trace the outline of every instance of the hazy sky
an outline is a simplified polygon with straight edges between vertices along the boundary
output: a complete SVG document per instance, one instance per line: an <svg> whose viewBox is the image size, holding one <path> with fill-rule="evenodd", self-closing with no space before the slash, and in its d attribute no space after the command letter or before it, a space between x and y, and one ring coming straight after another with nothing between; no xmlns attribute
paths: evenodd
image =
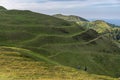
<svg viewBox="0 0 120 80"><path fill-rule="evenodd" d="M19 9L26 10L24 9L31 10L37 12L48 14L55 14L59 13L64 14L69 14L76 15L86 18L97 18L101 19L99 18L114 19L120 19L120 0L0 0L0 5L6 7L8 9Z"/></svg>

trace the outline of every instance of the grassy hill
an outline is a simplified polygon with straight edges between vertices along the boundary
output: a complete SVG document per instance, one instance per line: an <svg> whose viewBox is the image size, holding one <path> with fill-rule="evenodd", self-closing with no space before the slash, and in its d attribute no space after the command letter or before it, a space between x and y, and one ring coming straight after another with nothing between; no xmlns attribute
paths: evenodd
<svg viewBox="0 0 120 80"><path fill-rule="evenodd" d="M110 26L105 22L101 20L98 20L94 21L90 24L94 26L94 30L95 30L100 33L105 33L103 32L110 31L111 30L111 26Z"/></svg>
<svg viewBox="0 0 120 80"><path fill-rule="evenodd" d="M69 16L68 16L60 14L57 14L52 16L65 20L68 21L72 22L70 21L75 22L80 25L84 27L85 28L89 29L93 29L99 33L103 33L107 31L110 31L112 28L114 26L102 20L98 20L91 22L90 22L87 20L78 16L73 16L75 15Z"/></svg>
<svg viewBox="0 0 120 80"><path fill-rule="evenodd" d="M19 48L11 47L7 47L3 46L1 47L0 48L0 79L3 80L55 80L53 79L58 80L64 80L62 79L69 80L77 80L75 79L84 80L88 80L86 79L93 80L102 80L100 79L109 80L118 80L114 78L115 79L105 76L101 76L90 74L87 73L83 71L79 71L70 67L61 66L61 65L54 63L51 61L47 59L42 56L39 55L36 61L35 55L37 55L35 52L33 55L33 52L29 50Z"/></svg>
<svg viewBox="0 0 120 80"><path fill-rule="evenodd" d="M52 16L54 16L54 17L66 20L67 21L75 22L86 21L88 22L89 21L83 18L78 16L70 15L69 16L60 14L56 14Z"/></svg>
<svg viewBox="0 0 120 80"><path fill-rule="evenodd" d="M110 23L108 23L102 20L98 20L90 22L87 20L83 18L77 16L71 15L73 16L66 16L61 14L57 14L52 16L68 21L71 22L75 22L81 26L85 29L87 30L92 29L96 31L101 34L107 34L110 38L111 36L111 39L119 41L120 39L120 27Z"/></svg>
<svg viewBox="0 0 120 80"><path fill-rule="evenodd" d="M39 58L46 62L50 64L57 64L68 67L72 67L72 69L77 69L78 72L82 70L82 71L86 71L90 74L108 75L109 76L116 77L120 77L120 68L119 70L120 64L120 56L119 51L120 53L120 48L112 41L107 37L103 35L99 35L97 32L92 29L84 29L81 24L80 26L74 22L68 22L68 21L44 14L36 13L26 10L23 11L19 10L3 10L0 14L0 46L13 47L19 48L21 53L25 55L26 56L34 58L34 60L39 60ZM21 49L30 50L29 54L23 53ZM71 74L75 75L73 71ZM57 70L55 70L59 72L61 71ZM54 75L52 72L50 74ZM31 52L32 50L32 54L30 54ZM28 64L30 63L25 62ZM59 74L62 75L62 73Z"/></svg>

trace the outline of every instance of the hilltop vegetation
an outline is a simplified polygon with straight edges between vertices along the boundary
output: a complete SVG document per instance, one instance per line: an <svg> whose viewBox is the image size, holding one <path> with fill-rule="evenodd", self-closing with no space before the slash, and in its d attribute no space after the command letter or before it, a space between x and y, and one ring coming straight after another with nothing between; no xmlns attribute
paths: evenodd
<svg viewBox="0 0 120 80"><path fill-rule="evenodd" d="M75 22L86 21L88 22L89 21L81 17L72 15L69 16L60 14L56 14L52 16L54 16L54 17L66 20L67 21Z"/></svg>
<svg viewBox="0 0 120 80"><path fill-rule="evenodd" d="M0 46L13 47L15 48L16 53L16 49L20 51L19 53L26 56L25 57L23 58L28 57L32 58L32 64L36 65L40 65L41 61L45 62L47 62L43 64L47 65L50 64L50 67L53 67L52 70L54 69L54 65L60 65L63 67L59 68L61 69L65 68L63 66L67 67L65 70L65 73L63 73L59 70L57 68L56 72L60 72L59 74L53 73L52 73L51 69L49 72L49 66L44 66L48 68L46 71L49 73L47 76L51 76L55 75L58 79L63 75L67 76L67 70L68 72L68 76L70 76L75 75L76 77L75 76L76 80L78 78L79 79L79 72L84 71L88 72L89 73L85 73L85 79L86 80L90 76L86 77L88 75L89 75L94 78L95 77L89 74L93 74L106 75L113 77L120 77L120 68L119 70L120 64L120 49L116 43L109 39L108 35L102 35L95 31L94 29L90 28L88 29L84 28L82 24L77 24L73 21L71 22L51 16L43 14L37 13L32 12L27 10L22 11L20 10L6 10L1 12L0 15ZM99 23L99 21L94 23L97 25L101 26L104 24ZM38 77L41 76L45 77L43 76L45 75L35 73ZM37 71L40 66L36 66L35 71ZM37 60L38 64L34 63L34 61L33 60ZM73 69L75 72L70 72L68 71ZM5 49L4 51L9 52L9 49ZM27 61L25 64L29 64ZM76 71L78 74L78 75L76 75ZM84 77L84 72L82 74ZM107 25L105 26L109 28ZM12 68L13 72L14 68ZM91 80L95 80L93 79L91 78ZM71 76L70 79L72 79ZM73 68L68 68L71 67ZM28 75L30 74L25 74Z"/></svg>

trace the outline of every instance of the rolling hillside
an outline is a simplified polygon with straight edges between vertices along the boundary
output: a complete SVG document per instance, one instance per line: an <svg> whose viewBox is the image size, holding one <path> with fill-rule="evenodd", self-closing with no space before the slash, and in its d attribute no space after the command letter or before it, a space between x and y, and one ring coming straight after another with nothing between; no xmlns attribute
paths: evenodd
<svg viewBox="0 0 120 80"><path fill-rule="evenodd" d="M11 47L2 47L4 46L0 47L0 79L3 80L64 80L62 79L69 80L77 80L75 79L84 80L88 80L86 79L93 80L99 80L103 79L108 80L118 80L114 78L115 79L105 76L101 76L90 74L87 73L83 71L79 71L75 69L68 67L63 66L54 64L55 63L51 63L51 61L45 60L47 59L42 56L39 56L36 61L35 58L36 60L35 56L35 52L33 55L33 52L29 50L19 48Z"/></svg>
<svg viewBox="0 0 120 80"><path fill-rule="evenodd" d="M87 29L93 29L99 33L103 33L107 31L109 31L114 27L118 27L118 26L108 23L102 20L98 20L94 21L91 22L86 19L83 18L78 16L72 15L68 16L60 14L56 14L52 16L68 21L73 22L75 22L83 27Z"/></svg>
<svg viewBox="0 0 120 80"><path fill-rule="evenodd" d="M72 19L71 16L68 16L60 14L55 14L57 15L53 15L53 16L58 18L61 19L71 22L75 22L79 25L83 27L83 28L87 30L92 29L96 31L100 34L107 34L108 36L109 37L114 40L117 40L119 43L120 37L120 26L118 26L114 24L108 23L102 20L98 20L94 21L91 22L83 18L76 16L72 15Z"/></svg>
<svg viewBox="0 0 120 80"><path fill-rule="evenodd" d="M65 71L68 69L68 73L70 69L76 69L78 70L74 72L80 72L85 70L85 71L89 73L85 73L86 76L91 74L108 75L106 76L116 77L120 77L120 68L119 70L120 64L120 48L112 41L107 37L103 35L98 34L95 30L91 29L86 29L82 27L83 26L75 23L76 22L71 22L51 16L43 14L33 12L26 10L23 11L19 10L7 10L5 9L0 11L0 46L13 47L15 48L16 53L16 49L20 51L19 53L28 57L32 57L33 58L32 63L30 63L38 66L35 68L35 72L40 66L39 59L43 61L48 63L51 65L50 67L54 67L54 66L50 64L59 65L67 67L73 67L69 69L67 68ZM48 70L45 70L49 73L48 74L53 76L55 74L56 78L58 78L58 79L63 75L65 74L62 73L58 74L58 75L49 70L49 66L47 66ZM75 75L75 73L70 71L69 76L74 75ZM37 65L33 60L37 60L38 61ZM60 70L64 67L62 67L58 70L55 71L61 72ZM9 49L5 49L6 52L9 52ZM42 75L42 74L35 73L36 75L38 74L38 76ZM28 52L27 53L22 50L28 50ZM67 75L66 72L64 77L68 76ZM30 64L27 61L26 64ZM79 74L76 78L78 78ZM94 78L94 76L90 76L92 77ZM26 68L30 69L27 67L26 67ZM14 70L14 68L11 69ZM90 79L93 80L95 80L94 79ZM28 75L30 74L25 74ZM90 77L85 77L88 78ZM84 76L84 72L83 73Z"/></svg>

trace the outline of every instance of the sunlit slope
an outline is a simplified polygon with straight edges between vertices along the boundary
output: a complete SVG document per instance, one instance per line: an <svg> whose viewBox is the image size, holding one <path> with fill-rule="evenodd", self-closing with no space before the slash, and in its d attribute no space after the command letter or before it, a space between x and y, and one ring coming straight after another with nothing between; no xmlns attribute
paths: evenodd
<svg viewBox="0 0 120 80"><path fill-rule="evenodd" d="M79 22L83 21L87 22L89 21L81 17L73 15L64 15L60 14L56 14L52 16L54 16L54 17L66 20L66 21L75 22Z"/></svg>
<svg viewBox="0 0 120 80"><path fill-rule="evenodd" d="M62 66L58 64L51 63L51 61L46 61L48 60L39 55L38 57L37 55L37 60L35 60L35 54L32 54L32 51L24 49L12 47L7 47L3 46L5 47L0 47L0 79L3 80L64 80L62 79L67 80L79 80L77 79L82 80L104 80L102 79L107 80L116 80L118 79L114 79L106 76L100 76L91 74L91 75L85 72L76 70L72 68L68 67ZM34 59L33 57L34 55ZM33 56L30 56L31 55Z"/></svg>
<svg viewBox="0 0 120 80"><path fill-rule="evenodd" d="M114 26L102 20L98 20L90 22L87 20L78 16L73 15L69 16L64 15L60 14L55 14L57 15L52 15L57 18L58 18L68 21L72 22L70 21L75 22L80 25L87 29L92 29L98 32L99 33L103 33L107 31L110 31L112 28Z"/></svg>

